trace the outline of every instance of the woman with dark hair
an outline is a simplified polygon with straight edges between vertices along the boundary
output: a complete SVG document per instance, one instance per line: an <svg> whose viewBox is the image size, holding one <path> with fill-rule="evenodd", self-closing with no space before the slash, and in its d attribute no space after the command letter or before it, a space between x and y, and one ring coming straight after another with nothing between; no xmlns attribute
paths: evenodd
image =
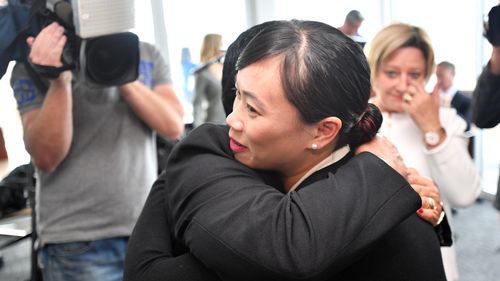
<svg viewBox="0 0 500 281"><path fill-rule="evenodd" d="M375 152L387 162L364 150L364 143L373 139L382 121L380 113L376 107L367 103L370 95L369 68L361 50L355 43L333 27L317 21L279 21L261 30L247 45L237 60L236 96L232 112L227 119L228 127L205 124L194 130L173 149L165 171L155 184L129 243L126 266L125 280L152 280L156 278L192 280L209 280L216 276L200 274L204 265L224 280L406 280L445 280L439 249L439 242L430 223L420 219L415 212L423 206L420 198L402 175L406 175L406 169L394 150L388 151L381 144ZM413 174L407 179L419 186L432 184ZM441 210L431 210L439 216Z"/></svg>
<svg viewBox="0 0 500 281"><path fill-rule="evenodd" d="M268 27L281 24L281 21L268 21L254 26L241 33L234 42L229 45L225 55L222 80L222 99L226 115L229 115L233 109L233 104L236 97L236 92L235 83L237 71L236 64L239 56L248 43L259 33L265 28ZM451 238L447 236L450 232L446 216L441 217L441 205L436 209L430 207L430 205L425 205L417 214L424 219L436 226L436 231L443 244L451 241L443 241ZM427 203L432 199L436 202L440 202L440 196L436 186L432 184L425 186L412 184L417 176L407 176L406 178L423 199ZM369 151L383 158L383 155L380 155L380 149L378 141L364 144L362 149L358 148L359 152L364 151ZM391 143L384 143L385 148L388 149L394 145ZM409 169L408 172L415 173L414 169ZM437 221L442 221L442 224L438 224ZM392 155L397 156L398 152Z"/></svg>

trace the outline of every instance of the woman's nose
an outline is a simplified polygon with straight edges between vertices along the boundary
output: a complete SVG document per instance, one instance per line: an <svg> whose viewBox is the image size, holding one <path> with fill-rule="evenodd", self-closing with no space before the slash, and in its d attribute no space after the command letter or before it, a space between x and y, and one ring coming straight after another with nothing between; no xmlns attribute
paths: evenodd
<svg viewBox="0 0 500 281"><path fill-rule="evenodd" d="M237 131L241 131L243 129L243 125L242 121L238 118L238 115L236 111L236 107L233 107L233 111L226 117L226 122L228 126L232 129Z"/></svg>
<svg viewBox="0 0 500 281"><path fill-rule="evenodd" d="M409 85L409 80L407 75L400 75L397 84L397 90L401 92L406 92L407 89Z"/></svg>

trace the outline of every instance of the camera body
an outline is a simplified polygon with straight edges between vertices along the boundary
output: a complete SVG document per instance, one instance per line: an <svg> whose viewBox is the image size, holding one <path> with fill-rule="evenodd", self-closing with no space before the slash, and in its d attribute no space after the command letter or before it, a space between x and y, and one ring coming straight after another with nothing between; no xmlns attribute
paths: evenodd
<svg viewBox="0 0 500 281"><path fill-rule="evenodd" d="M82 75L84 79L101 86L115 86L136 80L138 76L139 54L139 39L135 34L125 31L134 27L134 0L110 0L104 1L94 0L9 0L4 12L12 18L12 25L7 28L0 28L0 38L4 34L14 38L9 46L2 46L1 52L2 76L5 72L6 66L10 60L27 61L39 76L49 78L57 77L61 72L70 69L74 70L78 75ZM27 36L36 36L40 30L55 20L65 28L65 34L68 39L63 51L62 60L63 66L58 68L32 64L27 59L29 51L26 42ZM23 15L20 19L18 14Z"/></svg>
<svg viewBox="0 0 500 281"><path fill-rule="evenodd" d="M46 7L48 14L54 15L53 19L65 27L68 40L63 53L63 67L59 69L49 69L53 75L58 75L58 71L75 68L87 79L98 85L109 86L120 85L137 79L139 59L139 41L137 35L125 31L134 27L134 0L110 0L106 1L92 0L47 0ZM41 70L37 67L37 72Z"/></svg>

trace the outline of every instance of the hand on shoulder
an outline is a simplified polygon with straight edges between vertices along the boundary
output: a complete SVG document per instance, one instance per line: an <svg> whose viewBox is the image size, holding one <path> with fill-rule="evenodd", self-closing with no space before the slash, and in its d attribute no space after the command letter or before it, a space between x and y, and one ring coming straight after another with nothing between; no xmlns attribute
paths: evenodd
<svg viewBox="0 0 500 281"><path fill-rule="evenodd" d="M367 143L360 145L356 150L355 154L359 154L363 152L369 152L373 154L386 162L390 166L400 174L406 178L407 174L407 169L405 164L398 150L393 143L390 142L386 137L377 135L373 140Z"/></svg>

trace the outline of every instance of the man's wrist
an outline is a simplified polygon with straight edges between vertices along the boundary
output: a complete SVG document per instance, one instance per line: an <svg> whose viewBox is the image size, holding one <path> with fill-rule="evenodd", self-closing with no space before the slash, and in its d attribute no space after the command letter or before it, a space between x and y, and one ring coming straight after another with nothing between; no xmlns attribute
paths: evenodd
<svg viewBox="0 0 500 281"><path fill-rule="evenodd" d="M496 75L500 75L500 47L494 47L493 49L491 58L488 64L489 69L492 74Z"/></svg>
<svg viewBox="0 0 500 281"><path fill-rule="evenodd" d="M61 72L56 78L50 79L49 80L52 86L53 85L58 86L62 86L71 85L72 76L72 72L69 70L68 70Z"/></svg>

